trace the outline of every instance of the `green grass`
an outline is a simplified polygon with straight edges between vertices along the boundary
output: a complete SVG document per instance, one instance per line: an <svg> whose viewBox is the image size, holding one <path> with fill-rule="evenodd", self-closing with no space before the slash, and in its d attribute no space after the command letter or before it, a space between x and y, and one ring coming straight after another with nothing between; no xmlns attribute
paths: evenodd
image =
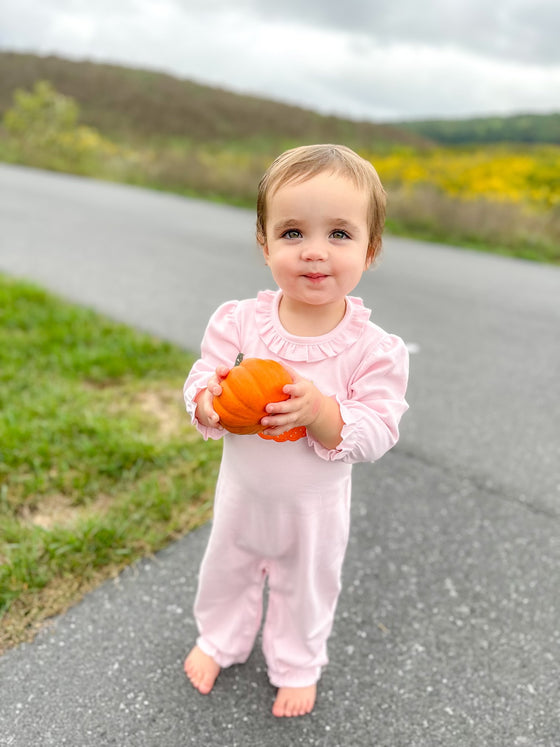
<svg viewBox="0 0 560 747"><path fill-rule="evenodd" d="M44 619L63 610L86 591L140 557L154 552L208 518L221 445L203 441L189 424L182 401L181 387L193 357L176 347L59 300L33 286L0 276L0 613L1 619L0 650L30 636Z"/></svg>

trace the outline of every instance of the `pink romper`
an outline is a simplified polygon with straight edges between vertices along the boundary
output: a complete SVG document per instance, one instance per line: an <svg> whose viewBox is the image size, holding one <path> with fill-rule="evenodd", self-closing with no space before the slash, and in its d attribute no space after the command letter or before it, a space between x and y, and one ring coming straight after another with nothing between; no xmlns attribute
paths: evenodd
<svg viewBox="0 0 560 747"><path fill-rule="evenodd" d="M226 302L211 317L202 342L201 357L194 365L183 388L188 413L205 439L224 437L222 462L216 488L211 534L201 567L194 611L199 631L198 645L222 667L247 661L261 624L264 581L268 578L268 606L263 632L263 649L272 685L303 688L316 682L327 659L327 641L332 627L349 530L352 463L376 461L398 441L398 422L408 407L405 396L408 374L408 353L402 340L368 321L371 313L358 298L348 297L345 317L336 328L324 336L304 338L291 335L280 324L278 307L282 291L263 291L254 299ZM272 358L296 370L303 377L312 380L322 393L337 398L344 423L341 444L330 451L308 436L295 441L277 442L254 435L233 435L220 428L205 428L195 418L195 399L219 364L231 367L240 351L247 357Z"/></svg>

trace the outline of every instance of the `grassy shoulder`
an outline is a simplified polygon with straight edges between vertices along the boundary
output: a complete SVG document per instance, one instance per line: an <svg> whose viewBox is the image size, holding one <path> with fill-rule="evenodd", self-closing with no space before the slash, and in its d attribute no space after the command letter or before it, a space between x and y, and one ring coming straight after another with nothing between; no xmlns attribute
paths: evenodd
<svg viewBox="0 0 560 747"><path fill-rule="evenodd" d="M0 276L0 613L1 619L0 650L30 637L45 619L61 611L103 580L115 575L128 563L155 552L209 518L212 493L220 455L220 443L204 442L188 423L180 390L193 358L176 347L54 298L36 287Z"/></svg>

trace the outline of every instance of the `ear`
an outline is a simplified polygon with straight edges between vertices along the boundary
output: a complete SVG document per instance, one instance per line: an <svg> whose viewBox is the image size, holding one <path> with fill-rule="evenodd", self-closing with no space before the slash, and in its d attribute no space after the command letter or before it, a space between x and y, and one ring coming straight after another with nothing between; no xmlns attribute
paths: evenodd
<svg viewBox="0 0 560 747"><path fill-rule="evenodd" d="M260 225L260 223L257 223L256 238L258 246L261 248L266 264L268 264L269 253L266 238L264 231Z"/></svg>
<svg viewBox="0 0 560 747"><path fill-rule="evenodd" d="M382 245L382 241L381 236L377 236L372 240L370 242L367 251L366 259L365 264L364 271L369 269L374 263L377 259L381 251Z"/></svg>

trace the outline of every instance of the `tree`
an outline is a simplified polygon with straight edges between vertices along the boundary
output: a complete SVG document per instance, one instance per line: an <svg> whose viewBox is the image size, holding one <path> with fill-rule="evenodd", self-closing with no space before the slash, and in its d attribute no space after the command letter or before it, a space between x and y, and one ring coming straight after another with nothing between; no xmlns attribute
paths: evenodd
<svg viewBox="0 0 560 747"><path fill-rule="evenodd" d="M89 175L102 175L119 163L122 170L131 154L119 148L93 128L78 124L80 109L74 99L59 92L47 81L37 81L31 92L19 89L14 93L14 104L4 115L3 124L9 136L9 144L13 161L43 168Z"/></svg>
<svg viewBox="0 0 560 747"><path fill-rule="evenodd" d="M58 92L54 88L49 81L38 81L31 92L18 89L14 95L14 106L6 112L4 118L4 126L11 136L26 141L32 146L45 145L54 141L62 133L67 133L76 129L79 115L79 108L77 104L72 98Z"/></svg>

